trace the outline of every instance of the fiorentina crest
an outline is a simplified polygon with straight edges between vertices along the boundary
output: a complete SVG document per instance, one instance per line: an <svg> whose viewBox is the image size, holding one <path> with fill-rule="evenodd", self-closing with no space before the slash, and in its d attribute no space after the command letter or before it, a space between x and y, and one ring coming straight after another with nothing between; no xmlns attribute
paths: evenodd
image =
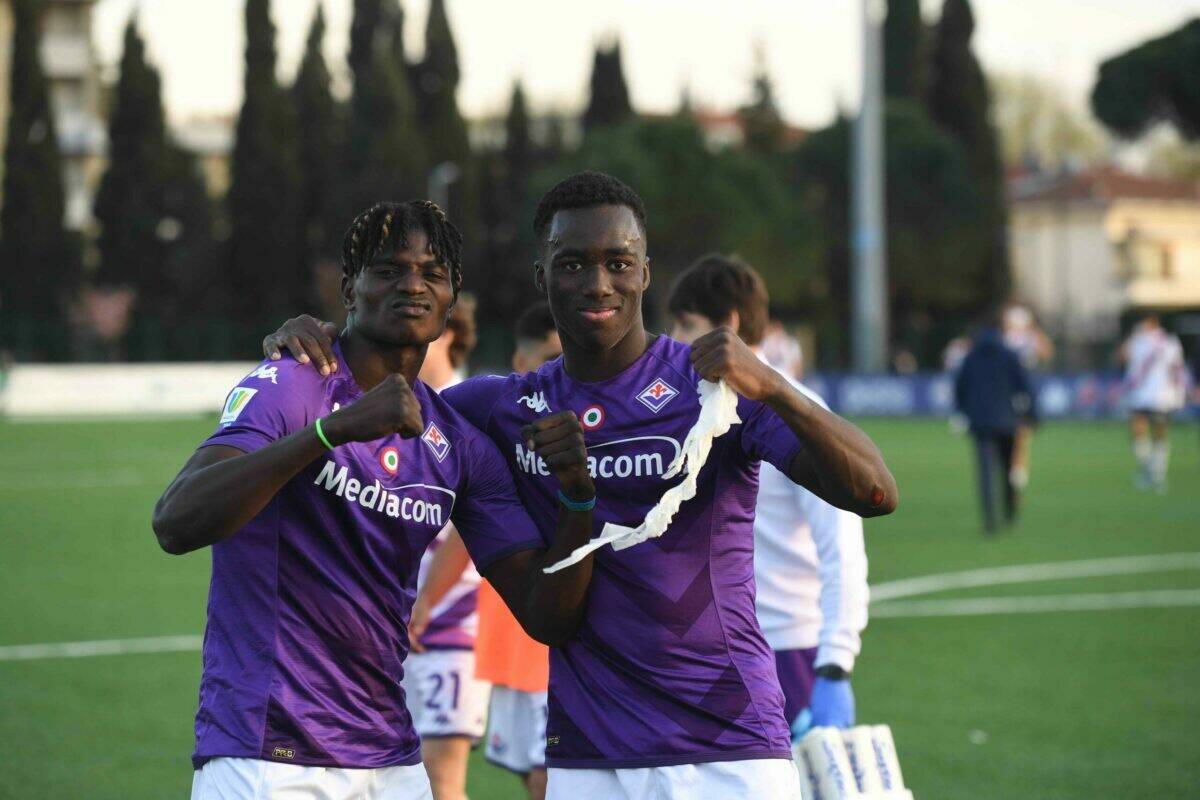
<svg viewBox="0 0 1200 800"><path fill-rule="evenodd" d="M439 462L443 461L450 448L450 444L448 440L442 433L435 423L431 421L420 439L429 447Z"/></svg>
<svg viewBox="0 0 1200 800"><path fill-rule="evenodd" d="M637 395L637 399L644 405L656 414L679 393L679 392L660 378L657 378Z"/></svg>

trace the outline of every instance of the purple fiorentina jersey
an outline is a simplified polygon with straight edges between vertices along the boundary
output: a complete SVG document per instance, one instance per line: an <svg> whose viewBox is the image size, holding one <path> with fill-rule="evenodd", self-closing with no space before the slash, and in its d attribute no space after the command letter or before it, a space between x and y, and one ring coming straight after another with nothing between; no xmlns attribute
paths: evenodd
<svg viewBox="0 0 1200 800"><path fill-rule="evenodd" d="M618 552L607 546L598 550L583 623L569 644L551 649L547 762L550 767L625 768L761 758L790 758L790 738L773 657L756 621L752 530L760 459L785 469L801 446L795 436L770 408L741 398L738 409L743 422L717 441L699 478L697 496L684 504L663 536ZM507 458L524 504L548 539L554 533L557 484L542 461L524 448L519 429L536 417L573 410L584 424L589 463L597 487L596 534L606 521L636 527L668 488L681 481L662 478L698 415L697 375L689 361L690 348L661 335L633 365L609 380L593 383L575 381L564 372L561 358L544 365L537 373L468 380L442 396L495 441Z"/></svg>
<svg viewBox="0 0 1200 800"><path fill-rule="evenodd" d="M213 565L193 761L196 768L217 756L246 757L306 765L370 768L419 763L420 748L401 686L402 664L409 647L407 628L422 552L447 521L454 520L476 564L485 565L511 552L542 546L542 538L516 498L512 479L497 448L419 381L414 387L426 426L423 436L407 440L394 436L368 443L348 443L320 456L282 488L268 505L236 534L212 547ZM323 378L314 368L287 359L264 363L231 390L217 431L201 446L226 445L250 453L361 397L361 390L345 370Z"/></svg>

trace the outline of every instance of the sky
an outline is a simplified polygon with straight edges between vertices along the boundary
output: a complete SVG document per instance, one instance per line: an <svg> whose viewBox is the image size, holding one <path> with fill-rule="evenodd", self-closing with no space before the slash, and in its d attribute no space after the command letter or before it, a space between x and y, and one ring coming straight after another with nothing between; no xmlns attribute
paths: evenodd
<svg viewBox="0 0 1200 800"><path fill-rule="evenodd" d="M580 109L586 101L586 86L595 43L616 34L621 38L626 76L636 110L661 113L676 108L684 85L699 106L732 109L748 99L758 51L763 55L785 119L801 127L822 127L839 109L858 105L860 70L860 1L852 0L611 0L601 3L572 0L446 0L463 70L458 101L468 117L503 113L515 79L520 78L535 109ZM986 70L1035 74L1057 84L1082 108L1101 60L1200 15L1200 0L972 0L977 22L975 46ZM102 65L119 62L123 27L136 7L151 56L162 72L167 112L176 124L193 117L235 113L240 102L243 51L243 0L98 0L94 17L94 38ZM292 80L317 0L272 0L272 14L278 30L281 80ZM343 76L352 0L323 0L328 25L324 51L332 69ZM409 58L420 55L429 0L403 0ZM922 0L927 21L936 18L942 0Z"/></svg>

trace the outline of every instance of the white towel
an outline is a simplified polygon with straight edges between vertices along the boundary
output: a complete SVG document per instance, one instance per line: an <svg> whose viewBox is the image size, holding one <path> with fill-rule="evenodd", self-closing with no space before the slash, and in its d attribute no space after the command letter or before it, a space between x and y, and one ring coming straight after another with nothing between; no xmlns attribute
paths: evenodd
<svg viewBox="0 0 1200 800"><path fill-rule="evenodd" d="M545 573L552 573L577 563L589 554L606 544L612 543L614 550L622 550L663 534L683 502L695 496L698 476L711 450L713 440L727 432L733 425L742 422L737 414L737 394L722 380L716 383L700 380L697 385L700 402L700 410L697 421L689 431L679 454L664 474L664 479L671 479L686 469L686 475L683 481L665 492L658 502L648 513L644 521L635 528L606 522L602 534L575 550L566 558L544 569Z"/></svg>

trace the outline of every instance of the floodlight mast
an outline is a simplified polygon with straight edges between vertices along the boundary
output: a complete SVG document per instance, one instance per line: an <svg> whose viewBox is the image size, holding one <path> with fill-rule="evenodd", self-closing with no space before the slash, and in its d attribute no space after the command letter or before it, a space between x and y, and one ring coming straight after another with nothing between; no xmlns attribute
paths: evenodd
<svg viewBox="0 0 1200 800"><path fill-rule="evenodd" d="M852 232L851 319L853 368L858 372L882 372L886 367L888 340L887 274L886 265L886 227L884 197L884 148L882 70L882 26L886 11L886 0L862 0L862 86L860 111L854 125L852 165Z"/></svg>

